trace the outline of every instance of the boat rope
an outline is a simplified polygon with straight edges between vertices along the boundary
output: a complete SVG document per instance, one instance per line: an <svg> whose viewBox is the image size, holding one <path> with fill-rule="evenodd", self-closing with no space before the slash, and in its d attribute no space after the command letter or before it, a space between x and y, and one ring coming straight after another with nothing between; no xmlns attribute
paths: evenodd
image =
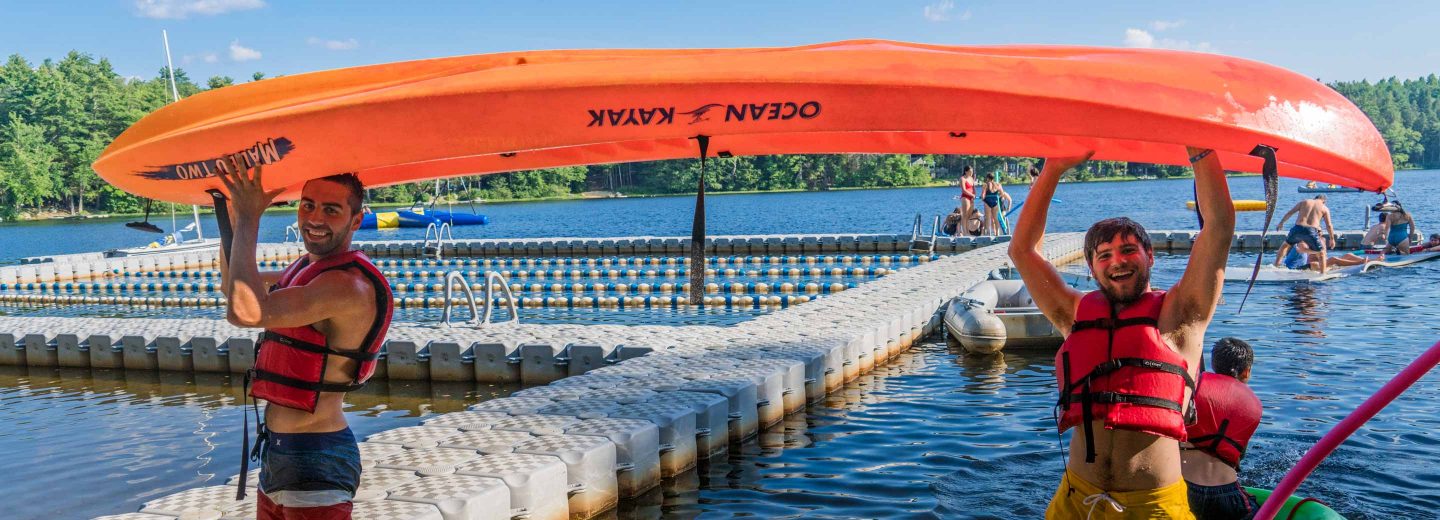
<svg viewBox="0 0 1440 520"><path fill-rule="evenodd" d="M692 234L690 248L690 266L705 266L705 199L706 177L706 161L710 136L698 135L691 138L696 140L699 147L700 168L697 193L692 228ZM705 274L705 269L691 269L689 273L690 301L691 305L700 305L704 298Z"/></svg>
<svg viewBox="0 0 1440 520"><path fill-rule="evenodd" d="M1432 369L1440 362L1440 342L1437 342L1323 436L1320 440L1305 453L1295 467L1289 471L1262 505L1254 519L1259 520L1272 520L1288 499L1323 460L1360 427Z"/></svg>
<svg viewBox="0 0 1440 520"><path fill-rule="evenodd" d="M1278 198L1278 181L1277 160L1275 154L1276 148L1263 144L1259 144L1249 154L1263 159L1262 178L1264 185L1266 207L1264 223L1261 231L1259 255L1253 268L1246 291L1238 308L1237 313L1243 312L1244 305L1254 285L1264 259L1266 238ZM1197 214L1200 213L1197 201Z"/></svg>

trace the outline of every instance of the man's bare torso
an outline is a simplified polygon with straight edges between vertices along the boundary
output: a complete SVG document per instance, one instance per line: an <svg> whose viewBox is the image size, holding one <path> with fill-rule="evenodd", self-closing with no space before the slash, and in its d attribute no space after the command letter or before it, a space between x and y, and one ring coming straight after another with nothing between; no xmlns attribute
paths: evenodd
<svg viewBox="0 0 1440 520"><path fill-rule="evenodd" d="M1328 209L1323 201L1318 199L1310 199L1298 203L1297 219L1296 224L1319 229L1323 220L1328 216Z"/></svg>
<svg viewBox="0 0 1440 520"><path fill-rule="evenodd" d="M345 392L321 392L314 413L280 406L266 406L266 426L269 430L281 433L321 433L339 431L347 426L343 413ZM354 310L311 326L324 335L330 348L342 351L359 351L374 321L377 310L374 305L359 304L351 306ZM326 383L351 383L356 373L358 361L338 356L330 356L323 377ZM363 302L373 302L373 291L368 299L356 299ZM346 272L352 276L363 276L351 269Z"/></svg>

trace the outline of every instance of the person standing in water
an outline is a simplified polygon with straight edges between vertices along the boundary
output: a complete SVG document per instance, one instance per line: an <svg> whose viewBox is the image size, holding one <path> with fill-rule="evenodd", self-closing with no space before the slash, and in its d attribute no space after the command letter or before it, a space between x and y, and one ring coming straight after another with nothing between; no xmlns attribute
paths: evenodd
<svg viewBox="0 0 1440 520"><path fill-rule="evenodd" d="M1195 392L1196 422L1187 427L1188 441L1181 444L1182 473L1187 484L1191 511L1201 520L1247 518L1258 510L1258 502L1237 483L1240 464L1250 440L1259 426L1263 412L1260 400L1248 386L1254 358L1253 348L1247 343L1237 338L1227 337L1219 340L1212 346L1210 359L1213 372L1201 372Z"/></svg>
<svg viewBox="0 0 1440 520"><path fill-rule="evenodd" d="M227 258L221 254L222 289L228 301L227 320L235 326L265 328L256 347L255 367L246 376L249 397L267 401L264 421L259 425L255 451L241 456L261 459L257 518L261 520L349 519L361 472L359 448L343 413L345 393L358 389L373 373L393 313L392 294L381 272L361 253L350 248L354 231L360 227L363 186L354 174L340 174L308 181L303 187L296 218L307 254L280 272L259 272L255 256L260 216L282 190L264 191L260 166L232 156L231 169L220 176L229 198L233 233ZM243 469L239 494L244 497Z"/></svg>
<svg viewBox="0 0 1440 520"><path fill-rule="evenodd" d="M983 195L982 199L985 205L985 221L984 226L985 234L992 236L997 236L1001 234L1000 219L1005 218L1002 212L1002 208L1009 205L1011 199L1008 193L1004 192L1003 186L1000 182L1000 173L996 172L983 183ZM1001 200L1006 202L1002 207Z"/></svg>
<svg viewBox="0 0 1440 520"><path fill-rule="evenodd" d="M1386 213L1385 242L1383 250L1383 254L1409 254L1412 244L1417 241L1420 236L1412 215L1396 200L1393 204L1395 209Z"/></svg>
<svg viewBox="0 0 1440 520"><path fill-rule="evenodd" d="M1322 220L1326 227L1329 248L1335 248L1335 234L1328 207L1325 205L1326 197L1322 194L1311 199L1301 201L1284 214L1276 226L1277 231L1282 230L1285 222L1292 215L1297 215L1296 223L1290 230L1283 245L1277 251L1275 266L1281 267L1289 249L1301 243L1306 244L1310 251L1319 254L1320 262L1319 273L1324 274L1328 268L1326 243L1321 237L1320 225Z"/></svg>
<svg viewBox="0 0 1440 520"><path fill-rule="evenodd" d="M1099 289L1085 294L1067 285L1041 251L1050 202L1061 175L1090 157L1050 158L1028 195L1008 252L1037 306L1066 338L1055 359L1060 397L1056 405L1057 427L1062 432L1075 428L1069 444L1067 466L1045 515L1049 519L1192 517L1181 469L1179 442L1186 439L1186 425L1193 409L1190 403L1203 349L1203 337L1217 305L1235 226L1235 215L1223 169L1213 150L1189 148L1196 174L1197 208L1206 221L1193 246L1185 272L1169 291L1152 289L1149 277L1156 258L1146 229L1129 218L1117 217L1096 222L1085 234L1083 253Z"/></svg>

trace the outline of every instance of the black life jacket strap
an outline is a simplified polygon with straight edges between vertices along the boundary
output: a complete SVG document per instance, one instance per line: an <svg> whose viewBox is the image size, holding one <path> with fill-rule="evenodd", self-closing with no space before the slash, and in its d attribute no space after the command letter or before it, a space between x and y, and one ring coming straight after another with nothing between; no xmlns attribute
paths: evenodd
<svg viewBox="0 0 1440 520"><path fill-rule="evenodd" d="M1240 444L1237 440L1226 435L1230 419L1223 419L1216 433L1210 435L1200 436L1189 439L1193 448L1210 454L1220 459L1238 471L1240 464L1231 464L1219 456L1218 449L1221 443L1229 444L1237 450L1239 458L1243 459L1247 447Z"/></svg>
<svg viewBox="0 0 1440 520"><path fill-rule="evenodd" d="M314 353L340 356L362 362L379 359L379 352L349 351L336 350L329 347L287 336L267 330L261 333L260 341L270 341L288 346L296 349Z"/></svg>
<svg viewBox="0 0 1440 520"><path fill-rule="evenodd" d="M1090 372L1080 379L1067 383L1066 388L1062 390L1062 401L1065 394L1072 393L1077 386L1087 386L1094 380L1126 367L1139 368L1164 372L1179 376L1185 381L1186 386L1192 390L1192 397L1197 385L1187 370L1176 364L1149 359L1133 358L1117 358L1097 364Z"/></svg>
<svg viewBox="0 0 1440 520"><path fill-rule="evenodd" d="M1113 319L1109 317L1104 317L1091 320L1076 321L1071 328L1071 332L1093 329L1113 330L1133 326L1145 326L1158 327L1158 322L1155 318L1149 317L1138 317L1119 319Z"/></svg>
<svg viewBox="0 0 1440 520"><path fill-rule="evenodd" d="M262 370L256 369L254 379L270 382L307 391L318 392L350 392L363 388L364 384L346 383L331 383L307 381L286 376Z"/></svg>
<svg viewBox="0 0 1440 520"><path fill-rule="evenodd" d="M1181 403L1157 397L1109 392L1085 392L1076 394L1068 394L1060 399L1060 406L1066 406L1077 403L1102 404L1114 404L1123 403L1164 409L1177 412L1181 411Z"/></svg>
<svg viewBox="0 0 1440 520"><path fill-rule="evenodd" d="M250 462L259 460L264 448L268 441L269 432L259 414L258 407L258 401L251 398L249 389L252 381L252 376L255 371L251 369L245 373L242 386L243 390L242 407L243 426L242 433L242 455L240 477L237 482L236 501L245 500ZM255 418L257 435L255 446L251 449L249 432L250 416L245 409L246 404L250 404L251 412Z"/></svg>

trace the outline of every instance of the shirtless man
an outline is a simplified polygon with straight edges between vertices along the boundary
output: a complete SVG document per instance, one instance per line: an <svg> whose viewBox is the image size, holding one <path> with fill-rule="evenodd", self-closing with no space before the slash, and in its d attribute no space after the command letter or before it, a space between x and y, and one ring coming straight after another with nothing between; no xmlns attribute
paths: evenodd
<svg viewBox="0 0 1440 520"><path fill-rule="evenodd" d="M1220 161L1212 151L1190 148L1189 153L1195 168L1198 206L1206 224L1195 241L1186 271L1169 292L1152 290L1149 276L1155 257L1146 230L1130 219L1121 217L1096 222L1085 235L1084 254L1100 289L1086 294L1069 287L1040 252L1049 204L1061 175L1090 156L1048 160L1028 196L1008 252L1040 310L1067 337L1055 360L1061 395L1057 412L1061 432L1077 426L1070 440L1067 469L1048 508L1046 518L1192 518L1181 470L1179 442L1185 438L1186 416L1203 349L1203 336L1217 305L1235 225L1233 205Z"/></svg>
<svg viewBox="0 0 1440 520"><path fill-rule="evenodd" d="M1327 250L1326 243L1320 238L1320 225L1323 220L1329 237L1328 248L1335 248L1335 235L1328 208L1325 204L1326 196L1321 194L1312 199L1301 201L1284 214L1276 227L1277 231L1282 230L1285 222L1293 215L1297 215L1296 223L1289 231L1285 242L1277 252L1275 266L1280 267L1289 249L1300 243L1306 244L1310 250L1319 254L1321 259L1319 272L1324 274L1327 270L1326 254Z"/></svg>
<svg viewBox="0 0 1440 520"><path fill-rule="evenodd" d="M388 283L363 254L349 249L353 233L360 225L363 187L352 173L311 180L304 185L296 219L308 254L280 272L259 272L256 261L256 245L260 216L282 190L264 191L260 167L233 156L230 171L220 175L230 201L232 233L228 260L222 255L222 290L228 299L227 320L235 326L265 328L257 346L255 367L247 377L250 396L268 401L264 422L259 426L256 449L262 461L257 516L261 520L348 519L361 471L358 446L343 413L345 392L356 390L371 375L393 311Z"/></svg>

